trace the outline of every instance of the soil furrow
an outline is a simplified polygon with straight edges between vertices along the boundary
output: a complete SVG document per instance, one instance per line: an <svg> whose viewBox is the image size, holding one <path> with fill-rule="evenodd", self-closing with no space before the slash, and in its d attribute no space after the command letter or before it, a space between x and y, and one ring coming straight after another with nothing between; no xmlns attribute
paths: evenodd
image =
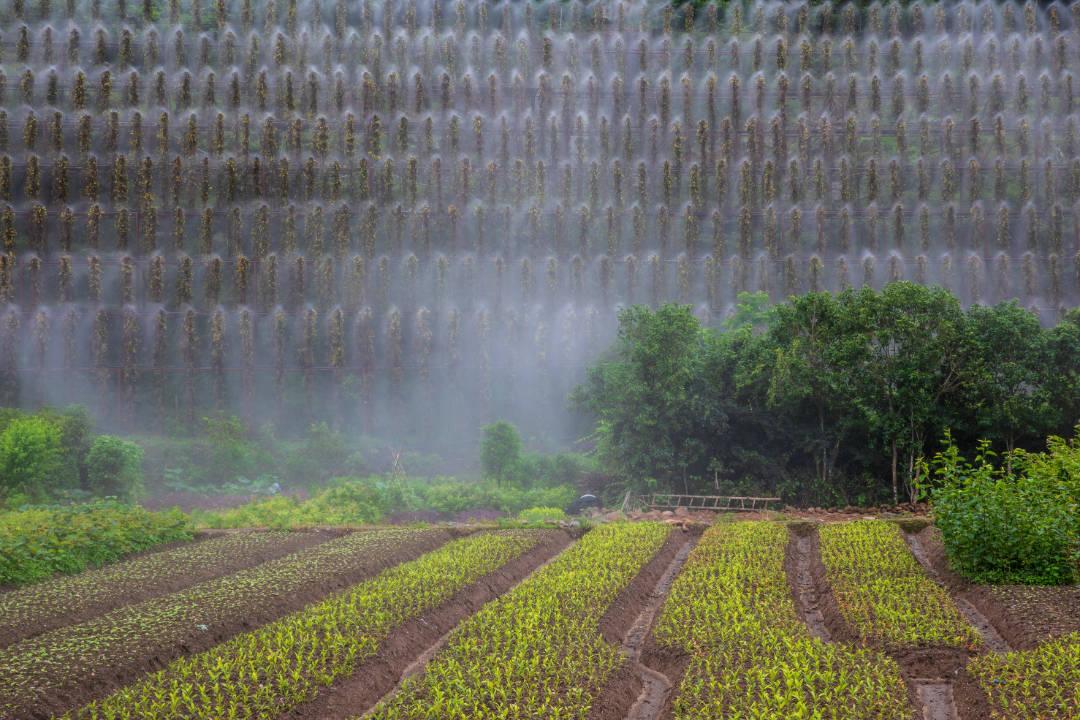
<svg viewBox="0 0 1080 720"><path fill-rule="evenodd" d="M797 610L813 635L825 641L830 641L832 637L827 626L820 605L820 594L814 577L813 558L816 551L814 539L809 533L795 532L788 547L788 557L786 561L787 576L793 587Z"/></svg>
<svg viewBox="0 0 1080 720"><path fill-rule="evenodd" d="M265 531L248 531L227 536L218 534L201 535L196 541L146 553L105 567L70 576L61 576L40 584L17 589L0 596L0 649L57 628L78 624L123 607L184 590L197 584L234 573L315 545L341 535L341 531L303 531L280 533L280 539L249 546L239 545L232 540L254 534L270 537ZM189 556L220 545L220 556L205 563L193 562Z"/></svg>
<svg viewBox="0 0 1080 720"><path fill-rule="evenodd" d="M316 697L281 716L281 720L342 720L366 714L381 700L396 691L405 679L422 671L460 622L474 614L480 607L511 590L541 567L549 563L571 544L574 536L564 531L543 531L542 536L535 547L457 594L437 608L394 629L389 638L382 642L375 656L361 663L351 675L322 690Z"/></svg>
<svg viewBox="0 0 1080 720"><path fill-rule="evenodd" d="M619 595L601 618L600 629L606 642L622 647L630 657L613 675L595 699L588 715L588 720L623 720L628 717L632 708L645 693L658 693L662 696L660 707L666 703L669 689L674 680L655 668L642 664L641 657L651 638L652 621L675 576L672 567L681 553L680 568L689 552L689 547L700 535L700 529L692 533L684 529L674 528L663 546L627 587ZM642 624L642 615L649 612L654 603L647 625Z"/></svg>
<svg viewBox="0 0 1080 720"><path fill-rule="evenodd" d="M658 582L645 607L629 632L623 646L623 650L628 656L642 683L643 689L627 714L627 720L657 720L662 712L672 688L671 680L661 673L648 667L641 662L641 654L646 639L652 631L658 612L669 592L676 576L683 566L694 545L693 539L682 546Z"/></svg>

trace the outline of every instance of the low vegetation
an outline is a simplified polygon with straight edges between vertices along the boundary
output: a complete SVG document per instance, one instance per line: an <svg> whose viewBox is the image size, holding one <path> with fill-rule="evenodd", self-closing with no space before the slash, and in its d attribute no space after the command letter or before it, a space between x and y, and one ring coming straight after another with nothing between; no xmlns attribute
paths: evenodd
<svg viewBox="0 0 1080 720"><path fill-rule="evenodd" d="M101 501L92 503L67 506L43 506L14 511L0 512L0 585L20 585L45 579L57 573L74 573L115 561L130 554L172 542L192 539L192 531L188 519L178 512L151 512L139 507L112 501Z"/></svg>
<svg viewBox="0 0 1080 720"><path fill-rule="evenodd" d="M821 555L831 587L844 618L864 640L895 646L941 645L975 649L981 644L980 634L964 620L946 591L928 577L905 543L900 529L896 524L877 520L862 520L849 522L826 524L820 530Z"/></svg>
<svg viewBox="0 0 1080 720"><path fill-rule="evenodd" d="M0 687L0 717L33 707L68 685L90 676L106 657L111 664L146 659L148 646L152 657L160 657L157 650L181 647L192 633L247 620L264 608L271 607L276 598L286 597L309 587L330 586L358 568L364 568L427 531L404 529L381 529L350 534L222 578L201 583L180 592L128 606L89 621L51 631L0 650L0 666L5 670L5 681Z"/></svg>
<svg viewBox="0 0 1080 720"><path fill-rule="evenodd" d="M989 698L995 720L1072 720L1080 706L1080 633L1073 633L1046 642L1033 650L980 655L969 663L968 670L977 679Z"/></svg>
<svg viewBox="0 0 1080 720"><path fill-rule="evenodd" d="M424 512L447 515L480 509L493 510L510 515L535 506L565 507L579 494L575 487L568 485L522 487L484 482L472 482L447 478L429 480L417 478L385 477L345 478L333 480L306 501L289 496L277 496L258 500L230 509L214 511L192 511L193 520L200 526L214 528L233 528L257 526L283 528L316 525L356 525L376 522L396 513Z"/></svg>
<svg viewBox="0 0 1080 720"><path fill-rule="evenodd" d="M584 718L601 688L624 660L618 649L607 644L599 631L599 620L613 600L662 546L670 530L661 524L612 524L589 531L578 543L502 598L490 603L454 631L443 650L427 665L424 675L406 681L398 693L371 713L370 720L443 720L447 718Z"/></svg>
<svg viewBox="0 0 1080 720"><path fill-rule="evenodd" d="M120 602L147 587L155 585L173 586L227 563L235 563L247 557L258 557L268 549L288 544L293 534L282 532L253 532L232 534L199 542L186 543L176 548L148 553L125 562L113 564L96 571L60 577L0 594L0 634L33 631L37 634L65 618L76 617L89 609Z"/></svg>
<svg viewBox="0 0 1080 720"><path fill-rule="evenodd" d="M654 630L658 645L687 653L692 658L675 700L675 719L731 717L777 720L818 717L828 708L828 717L858 720L871 717L886 720L911 720L914 716L907 702L906 689L897 664L878 651L830 644L811 636L795 609L783 566L788 533L784 525L768 522L739 522L714 525L705 533L673 585Z"/></svg>
<svg viewBox="0 0 1080 720"><path fill-rule="evenodd" d="M987 443L980 443L973 463L965 459L946 435L946 449L936 454L930 466L934 520L941 531L950 566L973 581L994 583L1061 584L1073 582L1080 577L1080 439L1050 438L1046 452L1013 451L999 462Z"/></svg>
<svg viewBox="0 0 1080 720"><path fill-rule="evenodd" d="M525 531L507 531L482 534L454 541L416 560L391 568L370 580L255 631L237 637L206 652L174 662L164 669L106 699L65 716L66 720L126 720L133 718L156 720L192 718L275 717L305 701L373 655L384 638L399 624L441 604L456 592L526 551L535 543L535 536Z"/></svg>

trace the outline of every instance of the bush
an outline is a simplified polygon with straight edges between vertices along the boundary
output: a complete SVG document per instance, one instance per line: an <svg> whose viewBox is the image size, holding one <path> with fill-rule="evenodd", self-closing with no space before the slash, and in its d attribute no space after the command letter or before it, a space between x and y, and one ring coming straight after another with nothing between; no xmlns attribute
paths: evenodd
<svg viewBox="0 0 1080 720"><path fill-rule="evenodd" d="M567 516L561 508L547 507L532 507L521 511L518 515L517 519L522 522L529 524L548 524L555 523L567 520Z"/></svg>
<svg viewBox="0 0 1080 720"><path fill-rule="evenodd" d="M60 484L69 485L63 477L64 459L61 428L55 423L42 417L30 416L13 419L0 435L0 490L4 494L23 493L37 500L47 499L57 490Z"/></svg>
<svg viewBox="0 0 1080 720"><path fill-rule="evenodd" d="M113 500L72 506L33 507L17 511L0 513L0 585L29 583L48 578L55 573L73 573L115 561L127 555L165 543L192 539L191 529L187 518L179 511L151 512L140 507L122 504Z"/></svg>
<svg viewBox="0 0 1080 720"><path fill-rule="evenodd" d="M1043 584L1062 584L1072 582L1075 576L1080 544L1080 524L1076 489L1080 452L1076 445L1052 440L1049 453L1034 454L1014 453L1004 469L993 465L994 455L986 442L980 444L974 463L965 461L947 434L944 442L945 450L936 454L931 464L932 477L936 482L932 497L934 519L942 534L950 566L976 582ZM1056 472L1070 463L1070 455L1074 474Z"/></svg>
<svg viewBox="0 0 1080 720"><path fill-rule="evenodd" d="M143 489L142 466L143 452L141 447L135 443L110 435L100 435L94 439L87 454L86 463L87 487L94 495L115 497L128 500L134 500L140 497Z"/></svg>

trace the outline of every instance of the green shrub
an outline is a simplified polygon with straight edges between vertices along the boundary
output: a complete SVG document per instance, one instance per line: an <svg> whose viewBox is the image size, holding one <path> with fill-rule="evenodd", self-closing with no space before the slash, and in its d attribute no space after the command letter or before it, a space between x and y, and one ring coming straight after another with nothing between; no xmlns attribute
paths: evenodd
<svg viewBox="0 0 1080 720"><path fill-rule="evenodd" d="M4 494L23 493L37 500L47 499L57 490L64 473L64 457L61 428L55 423L42 417L31 416L17 418L11 421L0 435L0 490Z"/></svg>
<svg viewBox="0 0 1080 720"><path fill-rule="evenodd" d="M519 521L530 524L546 524L555 523L567 520L567 516L561 508L549 507L532 507L521 511L517 517Z"/></svg>
<svg viewBox="0 0 1080 720"><path fill-rule="evenodd" d="M1076 445L1053 439L1048 454L1014 453L1004 468L997 468L987 442L981 443L973 464L960 454L948 435L944 442L945 450L936 454L931 464L931 473L936 485L932 491L934 521L941 530L950 566L973 581L1000 583L1060 584L1072 582L1076 574L1080 536L1077 484L1080 450Z"/></svg>
<svg viewBox="0 0 1080 720"><path fill-rule="evenodd" d="M87 487L94 495L115 497L128 500L134 500L140 497L143 489L142 480L142 464L143 452L141 447L135 443L110 435L100 435L94 439L87 454L86 461Z"/></svg>
<svg viewBox="0 0 1080 720"><path fill-rule="evenodd" d="M73 573L115 561L129 554L151 548L162 543L192 539L191 527L187 518L177 511L151 512L143 508L110 501L68 506L41 506L0 513L0 585L29 583L47 578L56 573Z"/></svg>

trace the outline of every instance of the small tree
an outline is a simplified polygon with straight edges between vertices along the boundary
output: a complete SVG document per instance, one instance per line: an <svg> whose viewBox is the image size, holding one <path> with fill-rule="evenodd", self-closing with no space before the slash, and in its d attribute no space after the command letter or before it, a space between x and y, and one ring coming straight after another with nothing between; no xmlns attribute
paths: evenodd
<svg viewBox="0 0 1080 720"><path fill-rule="evenodd" d="M113 496L127 500L137 499L142 493L142 467L143 449L135 443L110 435L102 435L95 438L87 455L86 465L87 471L87 486L90 491L100 496Z"/></svg>
<svg viewBox="0 0 1080 720"><path fill-rule="evenodd" d="M485 477L495 479L500 486L511 479L514 469L521 461L522 444L519 433L514 425L504 420L483 427L483 437L481 447L481 466Z"/></svg>
<svg viewBox="0 0 1080 720"><path fill-rule="evenodd" d="M35 500L46 500L54 489L55 480L63 468L64 460L61 429L54 423L44 418L31 416L12 420L0 436L0 489L6 495L22 492Z"/></svg>

